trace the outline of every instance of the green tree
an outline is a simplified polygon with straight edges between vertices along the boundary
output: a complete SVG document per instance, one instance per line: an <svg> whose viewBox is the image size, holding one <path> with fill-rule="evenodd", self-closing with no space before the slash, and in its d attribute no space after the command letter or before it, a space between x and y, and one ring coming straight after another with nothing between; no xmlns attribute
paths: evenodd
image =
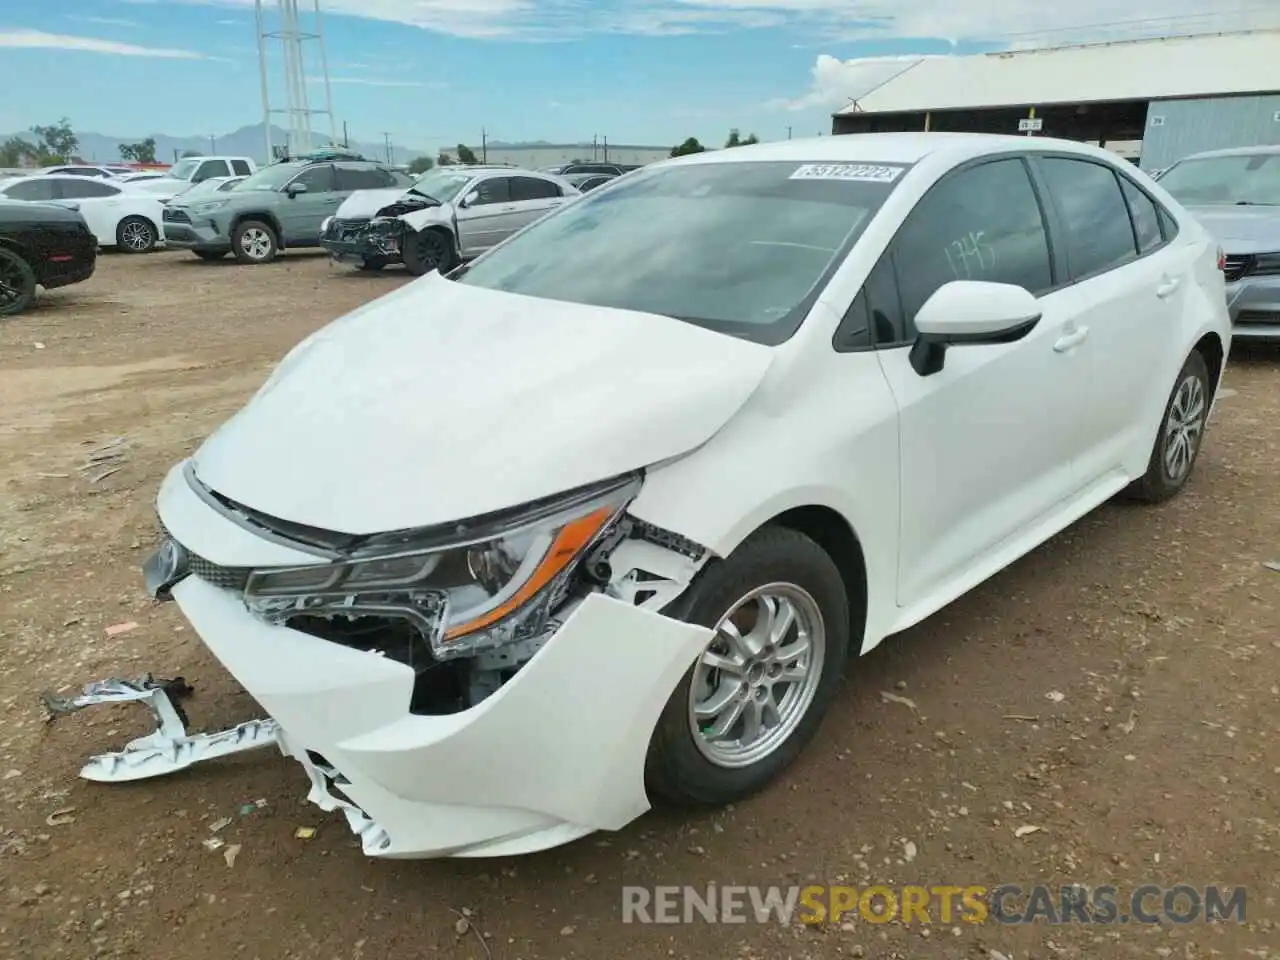
<svg viewBox="0 0 1280 960"><path fill-rule="evenodd" d="M461 143L457 145L457 154L458 162L464 164L473 164L478 162L478 159L473 151L465 145Z"/></svg>
<svg viewBox="0 0 1280 960"><path fill-rule="evenodd" d="M33 126L30 131L37 137L36 148L39 162L47 164L65 163L73 158L79 145L78 138L72 128L68 118L64 117L57 123L45 126Z"/></svg>
<svg viewBox="0 0 1280 960"><path fill-rule="evenodd" d="M725 149L730 148L747 145L751 145L759 143L757 136L753 133L744 139L737 128L732 128L730 132L725 144Z"/></svg>
<svg viewBox="0 0 1280 960"><path fill-rule="evenodd" d="M37 148L30 142L18 136L13 136L0 143L0 167L19 167L35 163L38 158Z"/></svg>
<svg viewBox="0 0 1280 960"><path fill-rule="evenodd" d="M119 145L119 154L123 160L149 164L156 162L156 142L154 138L150 137L135 143L123 143Z"/></svg>
<svg viewBox="0 0 1280 960"><path fill-rule="evenodd" d="M673 147L670 153L670 157L677 157L695 154L705 152L706 148L694 137L690 137L678 146Z"/></svg>
<svg viewBox="0 0 1280 960"><path fill-rule="evenodd" d="M429 156L423 155L412 160L408 167L409 173L417 175L432 169L436 162Z"/></svg>
<svg viewBox="0 0 1280 960"><path fill-rule="evenodd" d="M445 151L441 151L437 159L437 165L442 166L450 166L455 164L455 161L451 155Z"/></svg>

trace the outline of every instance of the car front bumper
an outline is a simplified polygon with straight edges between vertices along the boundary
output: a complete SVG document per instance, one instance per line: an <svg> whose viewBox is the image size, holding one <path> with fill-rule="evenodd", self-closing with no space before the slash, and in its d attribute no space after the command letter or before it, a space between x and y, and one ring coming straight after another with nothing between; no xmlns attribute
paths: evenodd
<svg viewBox="0 0 1280 960"><path fill-rule="evenodd" d="M618 830L649 809L643 772L650 737L669 695L712 637L712 632L599 594L591 594L568 613L556 614L561 625L527 664L493 694L463 712L430 716L410 713L415 671L403 663L260 620L247 610L240 595L191 574L172 588L171 595L207 647L278 725L282 748L302 764L311 782L310 799L326 810L341 809L370 857L410 858L516 855L556 846L597 830ZM217 562L244 562L256 537L216 513L180 482L175 469L161 493L161 519L178 539L197 552L220 540ZM261 541L266 566L288 562L277 546Z"/></svg>
<svg viewBox="0 0 1280 960"><path fill-rule="evenodd" d="M208 223L185 223L165 221L163 225L166 247L171 248L205 251L228 251L232 244L226 233Z"/></svg>
<svg viewBox="0 0 1280 960"><path fill-rule="evenodd" d="M1280 341L1280 275L1259 276L1246 276L1240 280L1228 283L1226 289L1228 308L1233 323L1232 340Z"/></svg>
<svg viewBox="0 0 1280 960"><path fill-rule="evenodd" d="M400 262L399 236L393 233L374 233L367 222L340 221L330 220L320 239L320 243L337 262L359 264L369 261L380 261L386 263Z"/></svg>

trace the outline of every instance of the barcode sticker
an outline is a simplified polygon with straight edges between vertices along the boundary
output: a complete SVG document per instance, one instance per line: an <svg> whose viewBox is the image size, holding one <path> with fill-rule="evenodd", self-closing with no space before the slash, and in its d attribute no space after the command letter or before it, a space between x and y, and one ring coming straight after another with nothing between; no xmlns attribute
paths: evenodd
<svg viewBox="0 0 1280 960"><path fill-rule="evenodd" d="M831 180L890 183L897 179L903 168L893 166L866 164L838 164L806 164L801 166L790 175L789 179L795 180L804 179Z"/></svg>

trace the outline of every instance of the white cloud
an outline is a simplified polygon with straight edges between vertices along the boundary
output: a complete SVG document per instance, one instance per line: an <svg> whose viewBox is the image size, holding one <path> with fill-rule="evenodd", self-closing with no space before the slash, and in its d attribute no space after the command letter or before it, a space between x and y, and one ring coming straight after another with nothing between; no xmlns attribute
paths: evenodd
<svg viewBox="0 0 1280 960"><path fill-rule="evenodd" d="M70 19L80 22L102 25L135 28L139 26L137 22L129 20L113 18L92 16L72 16Z"/></svg>
<svg viewBox="0 0 1280 960"><path fill-rule="evenodd" d="M330 77L329 83L336 85L353 85L392 88L442 88L447 85L442 83L401 80L388 80L372 78L350 77ZM322 77L309 77L309 82L322 84L324 81Z"/></svg>
<svg viewBox="0 0 1280 960"><path fill-rule="evenodd" d="M812 80L809 91L796 99L780 98L769 103L770 107L797 111L820 108L834 109L846 105L849 101L863 96L921 60L921 56L881 57L855 59L843 61L826 54L820 54L811 70Z"/></svg>
<svg viewBox="0 0 1280 960"><path fill-rule="evenodd" d="M198 52L180 49L149 47L94 38L50 33L27 29L0 31L0 48L49 49L89 52L122 56L194 60L217 59Z"/></svg>

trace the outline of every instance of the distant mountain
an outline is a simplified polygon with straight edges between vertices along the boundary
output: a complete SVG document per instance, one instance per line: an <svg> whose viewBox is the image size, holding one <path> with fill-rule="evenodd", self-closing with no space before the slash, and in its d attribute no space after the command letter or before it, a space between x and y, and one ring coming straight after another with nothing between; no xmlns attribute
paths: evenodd
<svg viewBox="0 0 1280 960"><path fill-rule="evenodd" d="M263 124L254 124L214 138L197 136L177 137L158 133L124 136L110 136L88 131L77 131L80 157L89 162L110 162L120 160L119 144L142 141L150 136L155 138L157 161L169 163L186 151L210 154L248 156L260 163L265 159L266 148ZM353 141L349 146L370 159L385 160L386 144ZM426 151L392 144L392 163L406 164ZM272 125L272 142L278 146L287 143L287 130ZM317 147L327 143L329 137L313 131L313 141ZM32 140L30 133L23 132L13 135ZM1 142L10 135L0 135Z"/></svg>

